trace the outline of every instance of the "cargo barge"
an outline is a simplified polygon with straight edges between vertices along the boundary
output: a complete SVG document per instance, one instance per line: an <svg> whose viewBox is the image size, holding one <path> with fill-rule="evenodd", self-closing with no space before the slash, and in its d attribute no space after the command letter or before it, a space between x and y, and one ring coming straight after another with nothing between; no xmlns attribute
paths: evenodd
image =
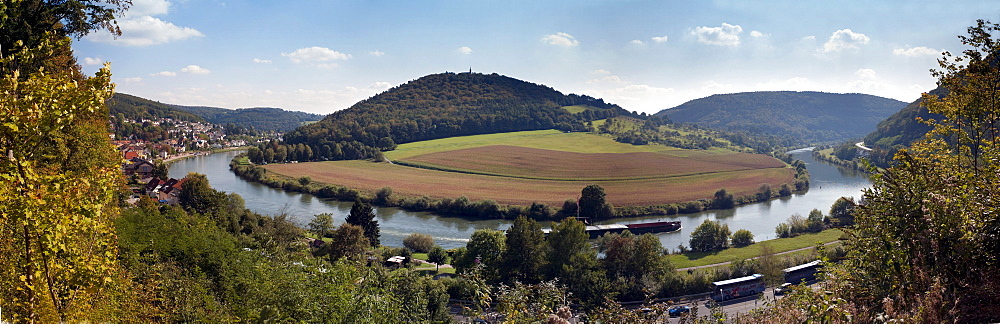
<svg viewBox="0 0 1000 324"><path fill-rule="evenodd" d="M655 222L647 223L625 224L588 225L584 228L592 240L605 234L612 233L619 233L627 231L633 234L658 233L666 233L679 231L681 228L681 221L669 221L667 222ZM550 229L542 229L545 234L549 233Z"/></svg>

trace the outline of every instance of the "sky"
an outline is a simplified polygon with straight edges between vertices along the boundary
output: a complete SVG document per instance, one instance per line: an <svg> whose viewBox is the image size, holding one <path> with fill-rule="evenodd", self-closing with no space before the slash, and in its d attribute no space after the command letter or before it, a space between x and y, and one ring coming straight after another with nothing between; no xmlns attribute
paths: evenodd
<svg viewBox="0 0 1000 324"><path fill-rule="evenodd" d="M957 37L980 18L1000 22L1000 1L748 1L596 0L550 1L423 0L419 1L205 0L132 0L133 6L117 21L123 33L116 39L106 32L94 32L73 43L79 62L90 75L109 61L117 91L171 104L232 108L265 107L329 114L398 85L429 74L468 71L499 74L552 87L560 92L596 96L631 111L652 113L715 94L755 91L814 91L869 94L910 102L936 86L930 71L943 51L960 52L965 49Z"/></svg>

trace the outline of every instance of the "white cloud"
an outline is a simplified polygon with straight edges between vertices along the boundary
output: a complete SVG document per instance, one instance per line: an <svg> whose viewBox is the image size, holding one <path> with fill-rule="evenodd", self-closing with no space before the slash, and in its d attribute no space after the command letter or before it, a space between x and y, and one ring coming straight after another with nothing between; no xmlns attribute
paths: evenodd
<svg viewBox="0 0 1000 324"><path fill-rule="evenodd" d="M473 53L473 51L470 47L464 46L457 49L458 52L465 55L469 55Z"/></svg>
<svg viewBox="0 0 1000 324"><path fill-rule="evenodd" d="M552 45L562 46L569 47L578 46L580 42L573 36L569 34L562 32L558 33L544 36L541 40L546 43Z"/></svg>
<svg viewBox="0 0 1000 324"><path fill-rule="evenodd" d="M616 75L608 75L608 72L604 70L598 70L591 73L602 74L606 76L586 82L595 88L582 91L582 93L606 100L623 106L625 109L633 111L644 111L650 113L654 113L669 107L663 106L663 98L671 95L676 91L672 88L665 88L642 84L635 84L623 79Z"/></svg>
<svg viewBox="0 0 1000 324"><path fill-rule="evenodd" d="M376 57L380 57L385 55L386 53L383 52L378 50L376 50L368 53L368 54Z"/></svg>
<svg viewBox="0 0 1000 324"><path fill-rule="evenodd" d="M131 78L127 78L123 79L123 82L128 83L138 83L143 81L143 78L139 77L129 77Z"/></svg>
<svg viewBox="0 0 1000 324"><path fill-rule="evenodd" d="M289 53L282 53L281 55L289 58L294 63L298 63L315 64L320 67L336 67L336 63L324 63L336 60L346 60L351 58L351 54L346 54L332 50L328 48L313 46L314 47L301 48Z"/></svg>
<svg viewBox="0 0 1000 324"><path fill-rule="evenodd" d="M875 79L877 78L877 74L875 70L862 68L863 69L856 70L855 75L863 79Z"/></svg>
<svg viewBox="0 0 1000 324"><path fill-rule="evenodd" d="M609 74L612 72L602 69L597 69L599 70L595 70L591 71L591 74L599 74L597 75L605 74Z"/></svg>
<svg viewBox="0 0 1000 324"><path fill-rule="evenodd" d="M700 26L695 28L691 33L692 35L696 36L699 42L706 44L721 46L740 46L740 35L744 29L738 25L731 25L727 23L722 23L721 27L712 27Z"/></svg>
<svg viewBox="0 0 1000 324"><path fill-rule="evenodd" d="M253 61L254 63L265 64L271 64L272 62L271 60L254 58Z"/></svg>
<svg viewBox="0 0 1000 324"><path fill-rule="evenodd" d="M772 80L772 81L756 83L754 89L760 91L780 91L809 90L815 88L816 85L809 79L804 77L793 77L783 80Z"/></svg>
<svg viewBox="0 0 1000 324"><path fill-rule="evenodd" d="M195 29L187 27L180 27L168 22L149 16L142 16L142 17L120 20L118 24L123 34L117 38L107 32L96 32L89 35L85 38L92 41L124 46L144 46L160 44L192 38L204 36L201 32Z"/></svg>
<svg viewBox="0 0 1000 324"><path fill-rule="evenodd" d="M586 82L589 84L605 83L614 84L627 84L628 82L622 80L619 76L615 75L609 75L599 79L593 79Z"/></svg>
<svg viewBox="0 0 1000 324"><path fill-rule="evenodd" d="M881 92L889 90L893 90L894 86L893 84L884 81L876 80L857 80L848 82L847 87L861 93Z"/></svg>
<svg viewBox="0 0 1000 324"><path fill-rule="evenodd" d="M851 29L842 29L834 32L823 46L823 52L827 53L839 51L847 49L857 49L861 45L866 45L871 39L865 34L853 32Z"/></svg>
<svg viewBox="0 0 1000 324"><path fill-rule="evenodd" d="M653 37L650 39L654 42L659 43L663 43L668 41L668 36L664 35L664 36Z"/></svg>
<svg viewBox="0 0 1000 324"><path fill-rule="evenodd" d="M930 48L926 47L913 47L908 49L894 49L892 53L896 55L911 57L928 56L935 56L939 55L944 51Z"/></svg>
<svg viewBox="0 0 1000 324"><path fill-rule="evenodd" d="M201 67L197 65L189 65L189 66L183 68L179 71L186 73L197 74L209 74L210 70Z"/></svg>
<svg viewBox="0 0 1000 324"><path fill-rule="evenodd" d="M177 75L177 73L176 72L168 71L164 71L160 72L151 74L151 76L157 76L172 77Z"/></svg>
<svg viewBox="0 0 1000 324"><path fill-rule="evenodd" d="M631 45L636 46L642 47L640 46L645 46L646 44L644 41L635 39L637 40L632 40L628 43Z"/></svg>
<svg viewBox="0 0 1000 324"><path fill-rule="evenodd" d="M754 30L750 32L749 35L754 38L759 38L767 36L767 35L759 31Z"/></svg>
<svg viewBox="0 0 1000 324"><path fill-rule="evenodd" d="M97 58L85 57L83 60L83 64L86 65L99 65L104 63L103 59Z"/></svg>
<svg viewBox="0 0 1000 324"><path fill-rule="evenodd" d="M132 0L131 5L124 15L127 18L160 15L168 13L171 3L165 0Z"/></svg>

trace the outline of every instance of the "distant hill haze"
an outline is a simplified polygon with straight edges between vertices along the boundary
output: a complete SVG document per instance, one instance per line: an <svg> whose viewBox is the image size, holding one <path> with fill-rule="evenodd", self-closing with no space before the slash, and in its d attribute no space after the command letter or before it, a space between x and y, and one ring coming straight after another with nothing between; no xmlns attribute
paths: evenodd
<svg viewBox="0 0 1000 324"><path fill-rule="evenodd" d="M212 107L186 106L167 104L123 93L115 93L107 102L112 116L121 117L130 120L168 118L193 122L206 122L223 125L231 123L240 126L253 128L260 131L268 131L285 132L296 128L306 122L322 120L322 115L293 111L288 111L277 108L254 108L230 109Z"/></svg>
<svg viewBox="0 0 1000 324"><path fill-rule="evenodd" d="M778 92L751 92L713 95L709 97L693 100L676 107L658 112L655 116L666 117L675 122L691 123L724 130L792 137L803 144L812 143L837 142L852 138L860 138L875 129L878 123L906 106L906 102L864 94L842 94L815 92L776 91Z"/></svg>

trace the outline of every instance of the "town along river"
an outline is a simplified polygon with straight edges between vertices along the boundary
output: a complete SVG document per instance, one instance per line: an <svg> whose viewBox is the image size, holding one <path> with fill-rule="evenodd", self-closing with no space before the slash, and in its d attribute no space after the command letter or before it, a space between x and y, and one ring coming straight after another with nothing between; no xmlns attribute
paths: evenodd
<svg viewBox="0 0 1000 324"><path fill-rule="evenodd" d="M831 205L841 196L852 196L859 199L862 189L871 185L866 174L844 170L812 158L809 148L790 152L796 158L805 161L811 177L811 189L807 192L797 194L768 202L747 205L728 210L713 210L692 214L630 218L601 223L619 223L623 224L659 221L682 221L683 228L679 232L657 234L666 249L675 249L681 244L687 246L692 231L706 219L717 220L729 226L730 230L747 229L754 234L757 241L775 238L775 227L795 213L805 217L814 208L827 214ZM315 214L332 213L338 225L343 222L350 210L352 203L318 198L312 195L284 191L238 178L229 169L228 164L237 153L232 151L188 158L172 163L169 168L170 177L180 178L191 172L205 174L213 188L227 192L236 193L243 197L247 208L264 215L287 214L292 221L304 228ZM454 248L464 246L473 232L481 228L506 229L513 220L475 220L453 217L446 217L426 212L410 212L395 208L376 208L376 214L380 225L382 245L401 246L403 238L412 233L424 233L432 236L437 244L445 248ZM665 190L683 190L678 188L665 188Z"/></svg>

